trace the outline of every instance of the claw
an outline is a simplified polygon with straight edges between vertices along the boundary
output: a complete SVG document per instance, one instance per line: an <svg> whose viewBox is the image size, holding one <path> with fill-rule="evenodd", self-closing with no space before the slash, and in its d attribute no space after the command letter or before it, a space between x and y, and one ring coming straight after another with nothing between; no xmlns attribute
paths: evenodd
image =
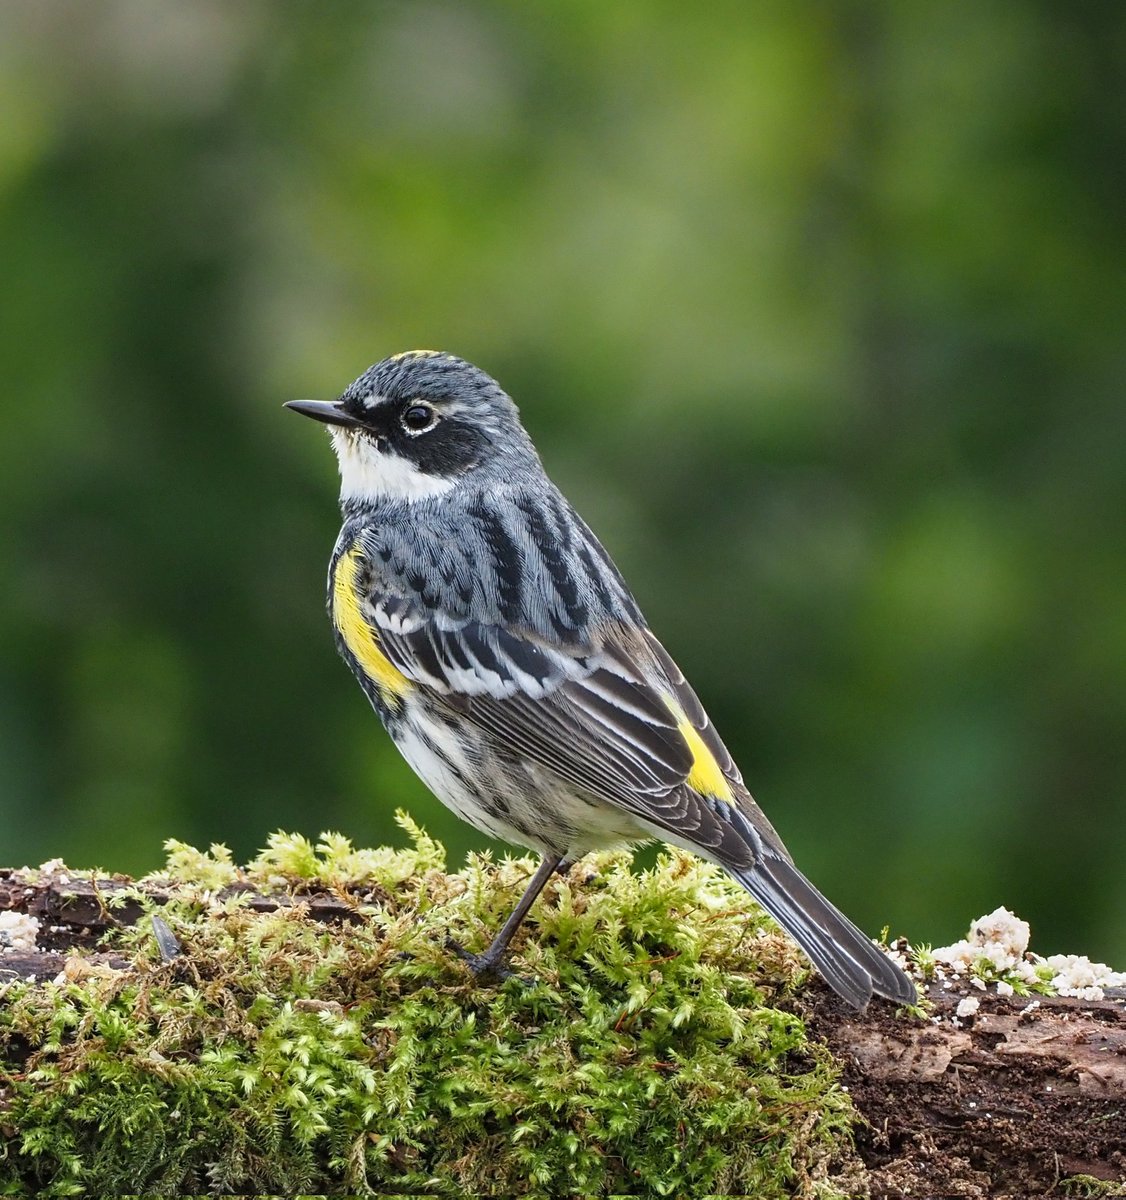
<svg viewBox="0 0 1126 1200"><path fill-rule="evenodd" d="M489 950L479 953L470 952L453 938L447 938L446 943L447 947L455 952L468 966L479 981L502 981L516 977L516 973L508 966L503 954L497 955L490 954Z"/></svg>
<svg viewBox="0 0 1126 1200"><path fill-rule="evenodd" d="M510 941L552 873L558 868L563 860L561 855L545 855L541 861L518 904L486 950L479 954L472 954L451 938L447 938L447 946L455 951L469 966L479 980L490 979L501 981L514 977L514 972L506 965L506 954ZM525 985L535 982L525 980Z"/></svg>

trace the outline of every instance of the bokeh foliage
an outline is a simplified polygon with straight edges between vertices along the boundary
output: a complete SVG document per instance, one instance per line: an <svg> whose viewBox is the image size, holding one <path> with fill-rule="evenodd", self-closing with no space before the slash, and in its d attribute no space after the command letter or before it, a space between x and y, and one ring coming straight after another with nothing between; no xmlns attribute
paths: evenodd
<svg viewBox="0 0 1126 1200"><path fill-rule="evenodd" d="M320 593L335 526L333 466L322 437L279 407L291 396L333 394L379 356L413 346L449 348L487 367L515 394L550 469L620 561L655 626L696 684L756 792L811 875L861 922L943 942L1001 902L1032 920L1039 946L1126 960L1126 530L1123 163L1126 159L1126 12L1120 3L929 5L886 0L833 4L339 4L39 2L0 10L0 255L4 269L0 467L0 860L16 863L54 856L136 872L155 866L164 837L227 842L244 858L272 828L341 828L360 843L386 841L393 807L405 804L458 853L483 841L432 803L399 760L332 651Z"/></svg>

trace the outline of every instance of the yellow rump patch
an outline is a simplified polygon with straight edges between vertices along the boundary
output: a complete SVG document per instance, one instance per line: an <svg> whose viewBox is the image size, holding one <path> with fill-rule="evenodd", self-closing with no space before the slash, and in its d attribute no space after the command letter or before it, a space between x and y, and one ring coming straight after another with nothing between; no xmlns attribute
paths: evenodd
<svg viewBox="0 0 1126 1200"><path fill-rule="evenodd" d="M340 557L335 568L333 582L333 621L347 648L356 660L364 674L375 683L385 703L392 704L413 689L413 683L395 667L380 649L378 635L362 614L356 582L360 570L361 552L358 546L353 546Z"/></svg>
<svg viewBox="0 0 1126 1200"><path fill-rule="evenodd" d="M734 798L731 786L713 754L673 696L665 695L665 702L677 720L678 729L687 744L692 755L693 762L686 781L690 787L702 795L716 798L731 803Z"/></svg>

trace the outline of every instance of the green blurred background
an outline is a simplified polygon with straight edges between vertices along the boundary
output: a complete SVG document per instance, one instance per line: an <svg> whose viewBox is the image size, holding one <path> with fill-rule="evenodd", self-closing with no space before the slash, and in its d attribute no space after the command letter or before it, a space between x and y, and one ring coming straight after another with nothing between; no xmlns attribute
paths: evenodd
<svg viewBox="0 0 1126 1200"><path fill-rule="evenodd" d="M801 865L860 922L941 943L1001 902L1033 921L1035 946L1126 962L1126 268L1124 215L1126 6L1109 3L588 3L307 3L39 0L0 8L0 261L3 267L0 424L0 863L66 860L137 872L157 866L165 836L252 853L272 829L341 830L363 844L399 839L390 811L404 804L460 854L484 840L443 811L400 762L333 648L322 605L325 563L337 529L335 468L325 437L280 407L285 398L334 395L378 357L413 346L446 348L485 366L515 395L550 470L616 556L656 628L686 670Z"/></svg>

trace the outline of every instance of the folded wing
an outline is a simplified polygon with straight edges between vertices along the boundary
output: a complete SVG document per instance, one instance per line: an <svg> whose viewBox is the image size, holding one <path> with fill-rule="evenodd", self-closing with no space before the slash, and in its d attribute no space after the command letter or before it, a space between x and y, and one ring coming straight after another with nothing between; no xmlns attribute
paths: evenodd
<svg viewBox="0 0 1126 1200"><path fill-rule="evenodd" d="M553 771L572 785L654 824L674 839L691 842L733 867L754 865L760 849L761 831L742 809L749 800L734 764L684 677L654 637L646 630L611 625L596 644L563 645L520 630L450 617L398 596L368 594L365 612L383 652L402 673L492 734L513 751Z"/></svg>

